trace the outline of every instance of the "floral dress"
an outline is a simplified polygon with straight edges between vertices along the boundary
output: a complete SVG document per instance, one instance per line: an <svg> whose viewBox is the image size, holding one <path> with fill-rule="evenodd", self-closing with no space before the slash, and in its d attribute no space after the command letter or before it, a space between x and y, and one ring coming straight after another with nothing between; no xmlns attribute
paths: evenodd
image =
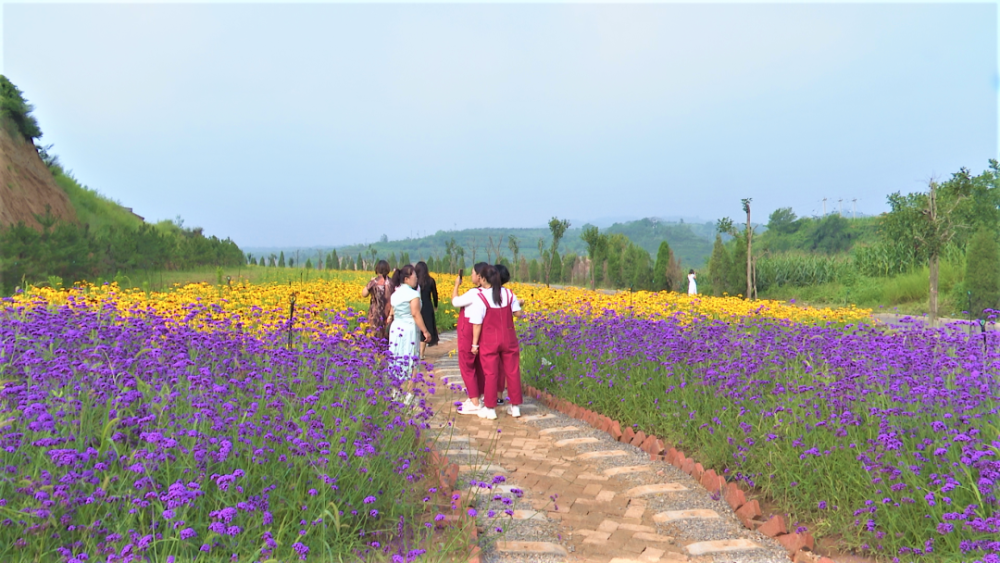
<svg viewBox="0 0 1000 563"><path fill-rule="evenodd" d="M389 280L383 277L377 277L368 282L366 288L369 293L370 301L370 305L368 313L368 320L378 336L383 339L388 339L388 329L387 322L389 302L392 291L391 284Z"/></svg>

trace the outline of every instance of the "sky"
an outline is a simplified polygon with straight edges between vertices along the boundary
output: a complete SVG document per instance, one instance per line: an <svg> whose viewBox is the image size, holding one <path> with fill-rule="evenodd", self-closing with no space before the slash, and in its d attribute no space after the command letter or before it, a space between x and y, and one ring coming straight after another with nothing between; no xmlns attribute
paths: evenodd
<svg viewBox="0 0 1000 563"><path fill-rule="evenodd" d="M741 215L740 198L751 197L755 221L784 206L806 216L842 208L875 215L887 209L886 194L923 190L930 178L945 179L962 167L981 173L998 151L997 5L992 4L44 4L4 3L2 72L25 92L52 150L81 183L132 208L149 221L175 218L246 247L337 245L401 238L456 228L541 226L554 216L574 221L677 216L710 220Z"/></svg>

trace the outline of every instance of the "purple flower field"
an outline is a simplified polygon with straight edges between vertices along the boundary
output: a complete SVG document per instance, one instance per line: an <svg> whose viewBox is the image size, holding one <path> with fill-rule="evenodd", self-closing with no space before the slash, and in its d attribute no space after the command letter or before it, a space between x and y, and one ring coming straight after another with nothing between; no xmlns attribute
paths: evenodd
<svg viewBox="0 0 1000 563"><path fill-rule="evenodd" d="M1000 421L997 414L1000 403L1000 335L991 331L985 345L980 333L970 337L965 328L888 330L867 325L813 326L778 319L746 318L729 323L718 320L646 320L607 312L602 316L535 317L524 331L522 354L526 382L675 442L710 468L723 469L728 480L741 480L765 493L792 516L791 526L805 526L818 537L840 536L840 546L888 561L1000 561L1000 459Z"/></svg>
<svg viewBox="0 0 1000 563"><path fill-rule="evenodd" d="M397 402L399 384L372 340L342 337L343 331L315 332L289 348L286 333L252 337L219 314L209 330L192 330L150 313L120 319L110 305L98 312L80 301L57 307L0 301L0 561L214 561L373 560L410 561L422 554L415 536L424 528L422 516L429 491L423 489L419 436L432 413L422 398L414 409ZM350 310L329 321L334 325L353 322Z"/></svg>

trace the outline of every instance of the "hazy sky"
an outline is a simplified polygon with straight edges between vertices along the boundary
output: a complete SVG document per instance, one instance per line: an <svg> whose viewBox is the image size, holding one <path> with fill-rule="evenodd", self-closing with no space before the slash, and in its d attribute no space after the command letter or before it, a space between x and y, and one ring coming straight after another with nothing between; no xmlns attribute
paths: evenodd
<svg viewBox="0 0 1000 563"><path fill-rule="evenodd" d="M347 244L457 227L541 225L554 215L579 221L610 217L687 216L708 220L740 214L740 197L752 197L759 220L781 205L806 215L820 213L823 196L868 213L882 212L888 192L920 190L930 176L945 178L965 165L978 174L997 153L997 8L995 4L864 5L860 4L419 5L7 4L3 8L3 72L24 91L53 150L81 182L131 207L151 221L176 217L245 246Z"/></svg>

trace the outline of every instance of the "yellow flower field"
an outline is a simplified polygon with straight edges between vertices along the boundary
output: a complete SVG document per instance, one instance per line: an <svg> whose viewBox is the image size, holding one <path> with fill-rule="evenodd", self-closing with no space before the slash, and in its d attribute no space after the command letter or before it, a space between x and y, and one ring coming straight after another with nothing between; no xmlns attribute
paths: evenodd
<svg viewBox="0 0 1000 563"><path fill-rule="evenodd" d="M339 314L362 324L356 331L362 331L368 300L361 297L361 290L370 277L371 273L341 271L332 275L332 279L317 279L303 282L251 284L244 282L220 286L205 283L177 286L170 291L150 292L137 289L121 289L116 284L87 285L66 290L35 288L14 297L14 302L24 304L33 302L56 305L82 299L95 308L113 307L122 317L134 314L138 310L151 309L168 318L198 328L208 328L216 321L225 320L255 331L286 329L293 297L295 301L295 328L327 332L342 324L330 322ZM678 314L715 317L761 316L805 322L827 322L846 323L870 320L871 310L855 308L808 308L785 302L764 300L748 301L735 297L689 296L685 294L664 292L609 292L575 288L553 289L533 284L510 283L508 287L524 301L526 312L550 312L600 314L606 310L652 318ZM452 319L458 314L450 307L450 296L456 275L435 274L443 308ZM472 287L465 278L462 291Z"/></svg>

